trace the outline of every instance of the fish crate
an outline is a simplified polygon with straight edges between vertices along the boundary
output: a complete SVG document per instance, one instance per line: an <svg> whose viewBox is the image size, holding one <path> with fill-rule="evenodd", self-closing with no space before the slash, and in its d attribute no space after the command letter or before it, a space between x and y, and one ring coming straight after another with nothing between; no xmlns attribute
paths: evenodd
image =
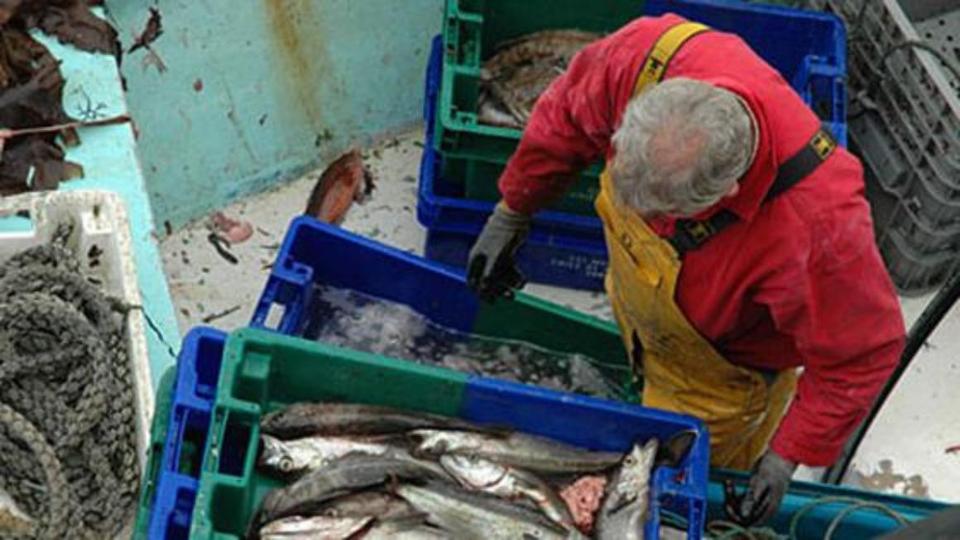
<svg viewBox="0 0 960 540"><path fill-rule="evenodd" d="M470 250L492 210L498 197L495 178L488 182L474 184L490 191L485 197L468 191L464 182L449 181L443 172L443 158L434 147L434 120L442 66L442 36L433 39L425 83L424 117L425 121L425 143L421 159L417 211L418 220L427 230L424 252L427 258L455 268L465 268ZM607 263L607 255L602 222L596 217L563 212L563 205L536 215L529 238L518 252L518 263L528 281L588 290L602 290ZM596 194L595 184L590 184L589 191L574 189L575 192L586 193L591 203Z"/></svg>
<svg viewBox="0 0 960 540"><path fill-rule="evenodd" d="M960 4L953 0L930 0L916 1L878 0L870 2L852 2L833 0L806 0L806 6L835 13L847 21L850 34L850 87L867 106L850 118L850 135L859 148L864 162L878 172L877 178L885 188L904 199L917 201L919 217L934 227L960 225L960 82L943 63L944 59L956 67L960 58Z"/></svg>
<svg viewBox="0 0 960 540"><path fill-rule="evenodd" d="M526 278L532 282L586 290L602 290L608 261L602 226L599 218L546 210L536 215L527 240L517 253L517 264ZM444 181L440 174L440 158L430 144L425 144L421 160L417 210L418 221L427 229L424 252L428 259L459 269L466 268L469 252L494 207L494 202L457 196L458 184Z"/></svg>
<svg viewBox="0 0 960 540"><path fill-rule="evenodd" d="M256 470L261 416L295 402L328 400L389 406L411 411L420 411L510 428L594 450L627 451L634 441L655 437L663 439L683 430L696 430L699 435L694 446L677 468L660 467L651 478L651 511L644 529L647 538L658 538L662 510L686 517L688 538L700 538L704 527L708 466L708 437L704 426L694 418L623 403L590 398L474 376L442 368L429 367L316 343L255 329L245 329L232 333L227 343L209 440L206 450L190 537L226 539L242 537L261 498L280 483Z"/></svg>
<svg viewBox="0 0 960 540"><path fill-rule="evenodd" d="M139 473L142 480L150 447L150 421L155 407L144 320L141 310L142 303L133 254L133 247L126 208L119 195L105 191L80 190L67 192L30 193L0 198L0 261L5 261L12 256L29 248L50 243L60 225L73 225L65 246L75 253L83 274L98 281L106 296L131 309L124 320L124 337L130 369L130 380L126 382L133 388ZM121 535L129 533L128 527Z"/></svg>
<svg viewBox="0 0 960 540"><path fill-rule="evenodd" d="M877 244L891 277L899 292L905 296L919 296L936 290L946 279L960 268L960 255L954 251L946 251L926 254L918 252L906 239L899 230L890 230Z"/></svg>
<svg viewBox="0 0 960 540"><path fill-rule="evenodd" d="M918 296L931 292L940 286L950 274L960 268L960 224L936 226L923 216L920 201L914 198L904 199L895 192L891 192L878 178L879 173L870 163L865 162L866 195L871 207L876 240L888 271L899 293L905 296ZM853 140L855 148L859 140Z"/></svg>
<svg viewBox="0 0 960 540"><path fill-rule="evenodd" d="M623 379L628 391L639 398L631 383L618 331L612 324L521 294L515 302L502 302L492 306L479 303L459 275L435 263L377 243L305 216L292 221L250 325L293 336L308 336L323 326L323 320L312 309L313 292L317 286L333 286L403 303L435 321L459 331L527 341L550 349L589 354L604 361L608 376ZM186 538L196 498L201 452L211 424L211 412L226 334L203 327L192 330L184 339L178 359L168 419L154 422L149 480L144 485L136 530L136 538Z"/></svg>
<svg viewBox="0 0 960 540"><path fill-rule="evenodd" d="M165 395L160 387L157 396L164 396L164 408L158 407L152 430L150 461L141 491L141 501L134 533L135 538L165 539L172 540L188 538L190 524L198 486L202 454L207 439L226 337L226 333L210 328L198 327L191 330L184 338L175 368L171 368L166 374L171 380Z"/></svg>
<svg viewBox="0 0 960 540"><path fill-rule="evenodd" d="M440 64L440 69L428 69L428 76L439 77L439 83L428 82L425 100L428 130L434 132L433 145L440 155L442 176L460 184L464 198L490 201L499 199L496 182L521 138L521 130L483 124L476 117L482 61L492 55L498 43L540 30L568 28L607 33L642 15L659 15L669 12L742 36L762 58L774 66L816 112L841 144L846 144L846 34L842 21L833 15L783 7L722 0L600 0L586 4L577 0L447 0L440 53L430 59ZM602 165L596 164L584 172L566 196L554 205L553 209L585 215L594 215L593 202L598 191L598 175ZM430 89L435 89L436 96L429 95Z"/></svg>
<svg viewBox="0 0 960 540"><path fill-rule="evenodd" d="M492 303L481 302L467 286L463 274L439 264L301 215L291 223L254 313L250 326L275 330L282 334L309 337L325 324L324 312L314 309L315 291L320 286L349 290L405 305L434 323L461 333L529 343L549 350L583 354L596 359L600 370L612 380L619 380L628 386L630 374L618 329L614 324L519 292L514 300Z"/></svg>
<svg viewBox="0 0 960 540"><path fill-rule="evenodd" d="M167 368L161 376L156 388L154 413L151 426L149 447L147 453L147 462L141 482L138 505L133 534L134 539L148 538L149 522L156 495L156 488L161 474L160 469L163 451L166 443L167 429L173 397L173 389L176 376L176 366Z"/></svg>

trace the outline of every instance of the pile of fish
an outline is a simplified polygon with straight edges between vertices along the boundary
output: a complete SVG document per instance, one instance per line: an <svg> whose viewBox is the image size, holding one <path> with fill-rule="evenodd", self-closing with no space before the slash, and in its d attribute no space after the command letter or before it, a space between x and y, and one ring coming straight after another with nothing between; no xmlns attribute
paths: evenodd
<svg viewBox="0 0 960 540"><path fill-rule="evenodd" d="M548 30L530 34L500 44L495 54L483 63L480 81L480 98L478 104L478 118L480 122L493 125L522 129L526 124L536 101L554 79L563 73L576 53L590 43L600 38L599 34L574 30Z"/></svg>
<svg viewBox="0 0 960 540"><path fill-rule="evenodd" d="M453 418L368 405L332 403L299 403L265 416L261 421L262 443L257 465L263 471L291 482L266 494L249 526L247 538L278 539L496 539L641 539L647 517L649 480L655 466L678 466L697 437L695 432L681 432L662 444L653 438L635 445L627 454L592 451L544 438L495 427L480 426ZM571 512L575 502L558 494L561 488L588 484L584 479L601 479L598 485L606 487L584 517L583 511Z"/></svg>

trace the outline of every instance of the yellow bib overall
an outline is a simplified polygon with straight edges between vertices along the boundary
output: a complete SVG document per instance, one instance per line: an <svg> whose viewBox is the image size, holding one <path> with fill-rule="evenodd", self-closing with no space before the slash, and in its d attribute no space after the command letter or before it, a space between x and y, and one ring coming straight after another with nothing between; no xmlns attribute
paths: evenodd
<svg viewBox="0 0 960 540"><path fill-rule="evenodd" d="M633 370L643 373L643 405L697 416L707 424L711 439L711 463L716 466L745 470L750 468L766 448L783 415L796 386L796 370L786 370L776 375L769 384L760 372L732 365L692 326L675 302L675 292L681 261L674 247L655 233L637 213L616 203L608 170L603 172L596 208L604 224L609 263L605 284L626 347L633 362L643 362ZM638 78L635 96L647 86L660 80L670 59L683 42L708 28L695 23L683 23L668 30L655 44Z"/></svg>

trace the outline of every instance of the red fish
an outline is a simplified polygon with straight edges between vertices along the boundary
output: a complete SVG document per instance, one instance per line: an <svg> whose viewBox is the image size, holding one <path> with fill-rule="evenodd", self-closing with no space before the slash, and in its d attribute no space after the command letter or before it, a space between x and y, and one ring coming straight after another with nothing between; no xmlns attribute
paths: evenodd
<svg viewBox="0 0 960 540"><path fill-rule="evenodd" d="M364 167L361 154L358 150L354 149L341 156L326 168L317 182L309 198L305 213L324 222L336 224L340 224L354 200L358 201L372 190L372 179L369 173Z"/></svg>

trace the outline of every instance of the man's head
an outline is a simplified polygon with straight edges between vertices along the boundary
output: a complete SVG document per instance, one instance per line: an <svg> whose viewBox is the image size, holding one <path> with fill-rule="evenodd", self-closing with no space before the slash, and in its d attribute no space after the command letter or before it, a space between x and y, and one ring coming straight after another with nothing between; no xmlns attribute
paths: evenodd
<svg viewBox="0 0 960 540"><path fill-rule="evenodd" d="M636 97L628 104L620 126L613 137L615 153L611 172L616 195L622 203L646 216L662 215L691 216L711 206L724 197L736 194L738 181L750 167L756 145L754 121L745 104L733 93L709 84L682 78L674 78L658 84Z"/></svg>

